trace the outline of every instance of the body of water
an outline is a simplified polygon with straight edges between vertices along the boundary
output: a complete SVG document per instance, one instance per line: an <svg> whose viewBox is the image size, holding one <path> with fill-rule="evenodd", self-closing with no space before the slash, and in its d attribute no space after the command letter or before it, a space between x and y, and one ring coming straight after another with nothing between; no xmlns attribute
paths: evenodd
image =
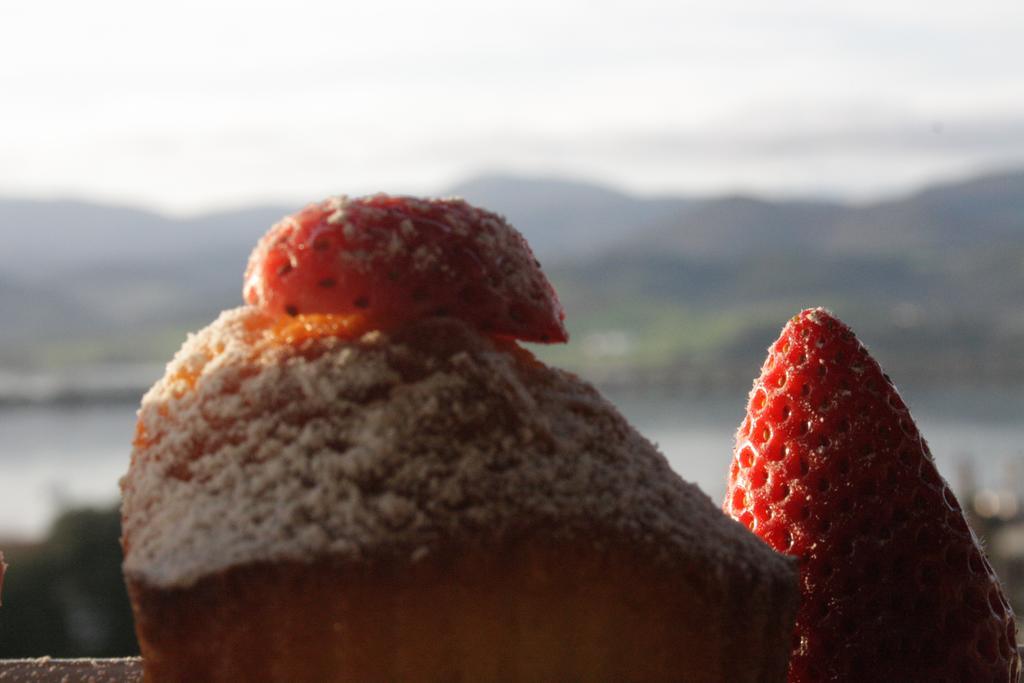
<svg viewBox="0 0 1024 683"><path fill-rule="evenodd" d="M70 407L35 406L0 410L0 538L40 535L58 510L73 504L109 504L118 498L118 478L127 470L136 406L111 404L98 406ZM903 392L946 478L958 489L965 462L970 464L978 486L1020 490L1024 476L1024 392L1013 389L964 389ZM723 495L735 430L742 417L746 399L743 393L705 397L614 393L610 397L636 427L662 449L678 473L699 485L718 503Z"/></svg>
<svg viewBox="0 0 1024 683"><path fill-rule="evenodd" d="M1020 389L998 388L959 388L950 390L901 391L943 474L957 492L966 473L973 477L975 486L1024 492L1024 393ZM734 434L745 413L746 395L718 395L704 398L672 396L659 397L630 394L615 394L610 397L641 432L657 444L679 474L697 484L717 502L722 500L734 442Z"/></svg>

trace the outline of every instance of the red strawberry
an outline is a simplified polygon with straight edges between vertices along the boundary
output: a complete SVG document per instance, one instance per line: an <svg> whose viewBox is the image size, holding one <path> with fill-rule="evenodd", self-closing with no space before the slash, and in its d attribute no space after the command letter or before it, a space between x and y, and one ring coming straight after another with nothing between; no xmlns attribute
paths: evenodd
<svg viewBox="0 0 1024 683"><path fill-rule="evenodd" d="M851 330L822 308L794 316L772 347L751 393L747 415L739 430L723 508L777 550L800 559L802 602L797 618L789 683L949 681L1016 682L1021 668L1015 641L1015 621L1007 600L951 489L938 473L930 452L897 391Z"/></svg>
<svg viewBox="0 0 1024 683"><path fill-rule="evenodd" d="M523 237L499 216L455 199L422 199L376 195L357 199L337 197L310 206L278 223L261 239L250 258L245 277L244 300L276 314L359 314L371 325L387 329L425 316L443 315L457 317L495 335L542 342L567 341L563 312L555 293Z"/></svg>

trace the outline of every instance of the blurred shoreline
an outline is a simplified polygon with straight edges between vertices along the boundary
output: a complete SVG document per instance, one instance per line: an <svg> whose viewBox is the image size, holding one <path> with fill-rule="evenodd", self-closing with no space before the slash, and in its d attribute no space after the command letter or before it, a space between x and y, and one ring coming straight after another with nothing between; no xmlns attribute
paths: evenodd
<svg viewBox="0 0 1024 683"><path fill-rule="evenodd" d="M82 367L71 371L35 372L16 372L0 368L0 410L34 406L66 407L129 404L137 404L145 392L163 372L163 364L108 364Z"/></svg>
<svg viewBox="0 0 1024 683"><path fill-rule="evenodd" d="M138 405L143 395L162 374L165 366L161 363L133 363L91 366L69 371L17 372L0 368L0 411L29 407L71 408L110 405ZM636 368L622 367L574 366L546 358L542 351L539 356L551 365L575 372L604 392L630 396L686 396L695 397L733 395L748 390L758 371L756 367L708 366ZM987 358L985 363L944 364L940 373L933 364L926 362L920 367L902 367L892 372L898 388L915 391L949 387L983 390L987 388L1000 389L1024 386L1024 366L1017 372L1007 372L1007 364Z"/></svg>

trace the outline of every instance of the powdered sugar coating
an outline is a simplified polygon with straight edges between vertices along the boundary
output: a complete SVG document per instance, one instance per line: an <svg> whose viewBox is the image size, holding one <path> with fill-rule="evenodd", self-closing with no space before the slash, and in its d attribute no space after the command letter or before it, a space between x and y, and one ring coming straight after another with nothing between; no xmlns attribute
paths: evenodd
<svg viewBox="0 0 1024 683"><path fill-rule="evenodd" d="M270 332L272 321L251 307L224 312L213 324L189 338L160 381L144 396L131 468L122 481L125 570L131 576L161 587L185 587L210 574L245 563L335 557L344 562L392 556L417 561L454 542L521 531L599 539L603 532L626 535L650 545L650 558L684 562L701 574L768 576L782 582L793 577L791 564L723 514L697 487L681 480L652 445L640 435L590 385L567 373L546 367L512 343L498 343L458 321L429 320L390 337L373 332L356 341L324 338L283 345Z"/></svg>

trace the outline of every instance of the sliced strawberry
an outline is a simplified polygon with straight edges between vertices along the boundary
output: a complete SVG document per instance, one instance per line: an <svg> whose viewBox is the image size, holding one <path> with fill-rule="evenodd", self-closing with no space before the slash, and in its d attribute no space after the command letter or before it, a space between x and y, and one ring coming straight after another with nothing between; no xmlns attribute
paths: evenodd
<svg viewBox="0 0 1024 683"><path fill-rule="evenodd" d="M739 430L723 509L780 552L796 556L801 562L802 603L797 617L789 683L833 681L1017 681L1021 665L1015 643L1015 620L1002 589L948 484L940 477L928 447L896 389L849 328L823 309L806 310L791 320L773 345L750 395L747 415Z"/></svg>
<svg viewBox="0 0 1024 683"><path fill-rule="evenodd" d="M337 197L310 206L278 223L261 239L250 258L245 277L244 300L275 314L359 314L367 325L388 329L428 316L454 316L494 335L543 342L567 341L563 312L555 293L523 237L501 217L456 199L423 199L377 195L357 199Z"/></svg>

